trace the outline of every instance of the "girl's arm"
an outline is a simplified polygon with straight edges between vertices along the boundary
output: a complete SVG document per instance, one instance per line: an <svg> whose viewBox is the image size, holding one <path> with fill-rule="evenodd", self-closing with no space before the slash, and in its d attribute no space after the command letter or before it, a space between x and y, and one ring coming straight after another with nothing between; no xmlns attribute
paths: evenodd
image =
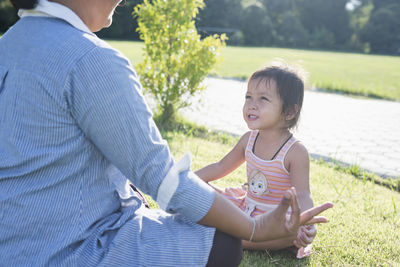
<svg viewBox="0 0 400 267"><path fill-rule="evenodd" d="M251 132L247 132L247 133L243 135L233 149L223 158L218 162L208 165L195 172L200 178L206 182L209 182L225 176L234 170L244 162L245 158L245 150L248 140L250 133Z"/></svg>
<svg viewBox="0 0 400 267"><path fill-rule="evenodd" d="M291 185L296 188L298 199L298 203L301 211L309 209L313 207L313 201L311 197L309 185L309 155L307 149L300 143L295 143L292 148L288 152L287 156L285 160L285 166L289 172L290 175ZM314 225L307 226L303 226L298 233L293 243L298 247L304 247L308 245L306 244L311 244L316 234L316 229Z"/></svg>
<svg viewBox="0 0 400 267"><path fill-rule="evenodd" d="M313 207L313 202L310 194L309 181L309 168L310 164L308 152L306 148L300 143L295 143L289 151L285 159L285 166L288 171L290 175L291 185L296 189L298 201L300 208L301 212L305 210L309 209Z"/></svg>

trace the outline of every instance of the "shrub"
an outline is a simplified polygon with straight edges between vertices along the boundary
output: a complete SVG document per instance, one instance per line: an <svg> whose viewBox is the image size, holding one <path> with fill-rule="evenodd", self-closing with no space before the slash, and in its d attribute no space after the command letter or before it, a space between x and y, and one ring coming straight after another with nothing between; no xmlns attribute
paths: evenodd
<svg viewBox="0 0 400 267"><path fill-rule="evenodd" d="M134 12L138 20L140 38L144 40L144 61L136 66L145 92L149 92L155 99L157 103L157 112L159 127L163 128L175 119L176 111L190 104L190 97L199 91L204 89L202 82L218 60L220 48L225 45L225 35L213 35L201 40L195 28L194 19L203 5L203 0L157 0L151 1L146 0L141 4L135 7Z"/></svg>

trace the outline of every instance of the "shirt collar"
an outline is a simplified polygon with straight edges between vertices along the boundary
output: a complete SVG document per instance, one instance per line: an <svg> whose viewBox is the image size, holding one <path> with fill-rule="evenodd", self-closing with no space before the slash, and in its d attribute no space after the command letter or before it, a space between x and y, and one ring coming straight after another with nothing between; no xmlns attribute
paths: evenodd
<svg viewBox="0 0 400 267"><path fill-rule="evenodd" d="M80 30L94 35L79 17L72 10L65 6L55 2L50 2L47 0L39 0L37 6L33 9L18 9L18 15L22 18L28 16L36 16L53 17L61 19L67 22L76 28Z"/></svg>

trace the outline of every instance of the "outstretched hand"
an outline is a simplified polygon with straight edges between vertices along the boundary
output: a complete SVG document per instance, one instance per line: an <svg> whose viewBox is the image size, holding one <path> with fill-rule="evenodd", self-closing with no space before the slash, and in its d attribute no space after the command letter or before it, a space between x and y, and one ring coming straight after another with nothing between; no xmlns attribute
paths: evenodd
<svg viewBox="0 0 400 267"><path fill-rule="evenodd" d="M253 241L257 242L262 241L266 241L284 237L292 235L297 232L298 228L300 224L300 211L299 206L297 201L296 192L293 187L286 191L279 205L272 212L257 216L253 218L256 222L256 228L254 237ZM289 219L286 219L286 215L289 205L291 208L291 214Z"/></svg>
<svg viewBox="0 0 400 267"><path fill-rule="evenodd" d="M308 225L318 223L323 223L328 221L324 216L316 216L324 211L332 207L334 205L329 202L314 207L300 214L300 209L297 200L295 187L293 187L286 191L280 203L276 209L269 213L255 217L256 223L256 229L253 242L263 241L286 237L295 235L301 225ZM290 206L291 208L290 218L286 218L287 211Z"/></svg>
<svg viewBox="0 0 400 267"><path fill-rule="evenodd" d="M298 248L302 247L306 247L308 245L312 243L317 233L317 228L316 230L315 224L320 223L325 223L329 221L323 216L315 216L326 210L333 207L333 203L327 202L315 207L310 210L305 211L300 214L300 225L301 225L297 234L297 238L294 240L293 244Z"/></svg>
<svg viewBox="0 0 400 267"><path fill-rule="evenodd" d="M307 225L320 223L324 223L328 222L327 218L323 216L316 216L319 214L328 209L333 207L333 204L330 202L326 202L324 203L309 209L305 211L300 214L300 225Z"/></svg>

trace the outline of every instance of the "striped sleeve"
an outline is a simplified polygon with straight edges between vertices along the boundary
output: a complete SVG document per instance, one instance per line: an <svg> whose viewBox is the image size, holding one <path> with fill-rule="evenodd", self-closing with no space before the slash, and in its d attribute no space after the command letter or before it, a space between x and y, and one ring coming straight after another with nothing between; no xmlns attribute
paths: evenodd
<svg viewBox="0 0 400 267"><path fill-rule="evenodd" d="M191 220L197 222L207 213L211 206L214 198L213 191L202 181L189 170L190 166L183 168L165 183L159 192L160 185L175 164L167 144L162 138L152 119L152 115L141 93L141 86L134 71L127 60L116 51L107 47L97 47L78 61L72 70L66 86L66 94L71 109L71 113L87 138L91 140L104 157L112 163L141 190L156 200L158 195L164 195L164 201L163 208L170 213L179 213Z"/></svg>

